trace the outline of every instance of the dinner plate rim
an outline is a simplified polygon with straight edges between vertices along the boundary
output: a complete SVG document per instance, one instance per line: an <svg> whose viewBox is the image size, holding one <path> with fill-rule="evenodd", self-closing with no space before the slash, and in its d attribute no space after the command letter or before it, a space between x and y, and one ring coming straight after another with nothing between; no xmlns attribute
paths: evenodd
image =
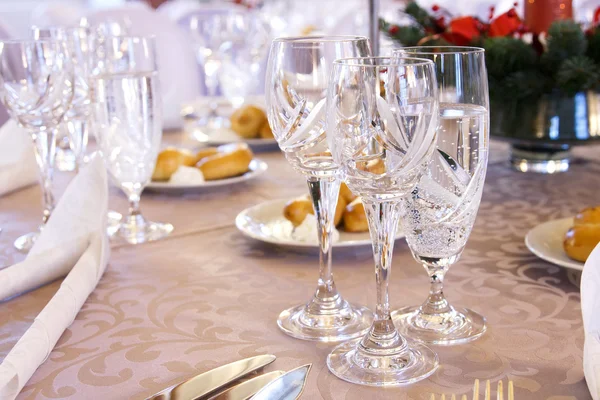
<svg viewBox="0 0 600 400"><path fill-rule="evenodd" d="M172 184L168 182L151 182L144 188L155 192L164 191L176 191L199 190L232 185L251 180L263 174L268 168L268 164L263 160L259 158L254 158L250 163L250 170L242 175L230 178L211 181L206 181L201 184Z"/></svg>
<svg viewBox="0 0 600 400"><path fill-rule="evenodd" d="M542 237L548 237L553 234L543 233L546 231L558 235L556 227L570 224L571 227L573 222L573 217L568 217L566 218L554 219L537 225L529 230L525 237L525 245L532 253L541 259L550 263L563 267L575 270L582 271L584 266L584 263L572 260L564 253L565 259L556 258L556 257L544 251L543 247L535 244L535 235L539 235ZM561 248L563 252L565 251Z"/></svg>
<svg viewBox="0 0 600 400"><path fill-rule="evenodd" d="M318 250L318 244L282 239L276 239L272 237L259 235L246 228L246 224L245 220L247 215L254 210L271 205L272 206L278 206L283 209L284 203L294 199L287 197L264 201L247 208L240 212L235 219L235 224L238 230L243 234L252 239L282 247L292 248L311 249ZM371 245L372 241L369 239L340 241L333 243L333 248L363 247L362 246ZM401 232L396 235L396 240L404 238L406 236Z"/></svg>

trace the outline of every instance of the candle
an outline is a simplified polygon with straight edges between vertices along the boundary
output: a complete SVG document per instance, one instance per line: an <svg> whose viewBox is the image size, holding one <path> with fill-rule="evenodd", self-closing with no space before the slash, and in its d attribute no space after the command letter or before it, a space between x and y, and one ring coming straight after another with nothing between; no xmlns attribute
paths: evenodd
<svg viewBox="0 0 600 400"><path fill-rule="evenodd" d="M573 18L573 13L572 0L524 0L525 10L525 24L532 32L536 33L546 32L552 23L557 20Z"/></svg>

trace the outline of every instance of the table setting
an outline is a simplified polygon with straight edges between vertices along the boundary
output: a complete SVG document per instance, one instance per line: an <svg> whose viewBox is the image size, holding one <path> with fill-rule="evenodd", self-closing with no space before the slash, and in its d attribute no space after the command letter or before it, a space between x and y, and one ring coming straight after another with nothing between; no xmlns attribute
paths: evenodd
<svg viewBox="0 0 600 400"><path fill-rule="evenodd" d="M367 1L350 5L369 16L369 33L345 11L337 20L318 19L293 19L298 7L252 1L171 5L172 0L79 10L80 19L69 25L54 14L36 18L24 37L0 38L0 102L10 117L0 128L0 399L88 398L254 400L305 399L600 399L600 337L596 321L600 294L600 156L595 145L598 128L600 7L586 21L588 4L571 6L540 25L541 9L516 3L503 13L489 8L489 18L453 15L451 5ZM530 99L536 115L507 104ZM499 65L506 65L506 77L499 76ZM526 79L546 73L538 82Z"/></svg>

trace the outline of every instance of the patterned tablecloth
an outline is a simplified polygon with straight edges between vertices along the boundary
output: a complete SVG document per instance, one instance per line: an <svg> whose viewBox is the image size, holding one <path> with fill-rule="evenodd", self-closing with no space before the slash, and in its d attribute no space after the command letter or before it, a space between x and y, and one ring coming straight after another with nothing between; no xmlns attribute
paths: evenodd
<svg viewBox="0 0 600 400"><path fill-rule="evenodd" d="M313 362L304 399L430 399L430 393L469 393L474 379L513 379L518 399L590 399L582 369L583 334L576 274L536 258L523 245L526 231L544 221L573 215L581 207L600 204L600 158L597 147L578 149L576 153L588 161L575 164L568 173L551 176L532 175L513 172L502 161L508 156L505 146L495 143L478 219L461 261L449 271L446 292L453 304L471 307L487 318L489 328L484 337L473 343L449 348L437 347L442 365L431 378L411 386L393 389L368 388L346 383L329 374L324 360L333 346L294 340L280 332L275 321L280 310L308 299L317 279L317 254L283 249L258 243L243 236L234 226L234 218L242 209L268 199L296 196L305 192L305 184L278 153L259 154L269 165L269 171L258 180L205 193L179 196L143 194L142 208L149 218L172 222L177 231L167 240L136 246L115 247L107 271L75 320L44 364L37 370L19 398L140 399L170 385L221 364L264 353L276 354L278 360L267 369L287 369ZM35 186L0 198L0 265L9 265L23 258L10 246L16 236L36 227L40 216L39 190ZM335 274L338 287L349 301L374 306L375 290L371 247L334 251ZM5 355L57 289L60 282L56 282L0 305L0 354ZM397 241L391 283L391 306L398 307L422 302L429 286L423 269L414 262L404 241ZM125 212L126 199L114 189L110 207ZM60 174L58 194L66 184L70 175Z"/></svg>

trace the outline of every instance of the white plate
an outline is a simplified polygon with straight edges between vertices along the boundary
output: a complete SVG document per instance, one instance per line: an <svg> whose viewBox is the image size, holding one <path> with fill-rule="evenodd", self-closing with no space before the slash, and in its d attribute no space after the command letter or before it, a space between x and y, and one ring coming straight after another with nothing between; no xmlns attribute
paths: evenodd
<svg viewBox="0 0 600 400"><path fill-rule="evenodd" d="M250 162L249 171L242 175L235 177L224 179L208 181L198 184L176 184L168 182L152 182L147 185L145 189L150 191L167 193L172 192L180 192L184 191L189 192L200 192L206 189L231 185L247 181L255 178L265 172L268 166L265 162L259 159L254 159Z"/></svg>
<svg viewBox="0 0 600 400"><path fill-rule="evenodd" d="M195 118L189 118L185 124L185 130L191 137L200 142L211 146L215 146L237 142L246 142L254 151L275 150L279 148L276 139L263 139L259 138L253 139L245 139L240 137L232 130L227 126L209 134L204 133L198 126ZM182 111L182 115L193 115L197 118L206 114L210 106L210 102L209 98L200 98L194 102L183 107ZM224 97L218 97L212 100L217 106L218 114L227 119L233 112L233 108L230 102ZM250 96L244 104L247 105L254 105L264 110L265 109L264 96Z"/></svg>
<svg viewBox="0 0 600 400"><path fill-rule="evenodd" d="M283 210L289 199L279 199L261 203L242 211L236 218L236 226L242 233L251 238L268 243L286 247L317 249L319 244L315 243L304 242L296 240L291 237L293 226L283 215ZM350 233L339 230L340 236L338 241L332 245L337 248L372 245L369 232L357 233ZM398 231L396 239L404 237L402 233Z"/></svg>
<svg viewBox="0 0 600 400"><path fill-rule="evenodd" d="M525 243L528 249L534 254L544 260L557 265L576 270L582 271L584 264L568 257L563 248L564 237L566 233L573 224L573 218L563 218L546 222L536 226L528 232L525 239Z"/></svg>

